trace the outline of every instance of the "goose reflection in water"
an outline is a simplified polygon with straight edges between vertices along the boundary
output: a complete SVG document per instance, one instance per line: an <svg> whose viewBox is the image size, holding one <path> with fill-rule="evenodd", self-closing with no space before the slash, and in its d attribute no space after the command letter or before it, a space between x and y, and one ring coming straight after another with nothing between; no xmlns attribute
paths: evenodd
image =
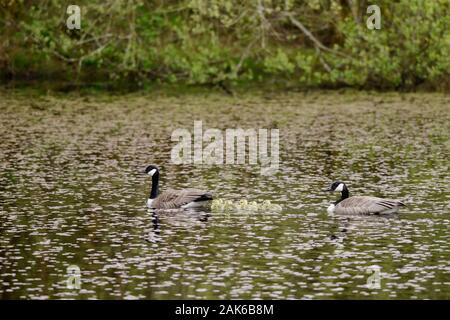
<svg viewBox="0 0 450 320"><path fill-rule="evenodd" d="M152 219L152 227L149 231L146 241L153 243L157 243L161 241L161 222L160 215L163 216L163 223L165 223L177 227L181 227L187 229L200 225L202 225L208 221L210 214L200 209L193 208L191 209L186 209L182 211L178 210L164 210L148 209L148 211L151 215Z"/></svg>

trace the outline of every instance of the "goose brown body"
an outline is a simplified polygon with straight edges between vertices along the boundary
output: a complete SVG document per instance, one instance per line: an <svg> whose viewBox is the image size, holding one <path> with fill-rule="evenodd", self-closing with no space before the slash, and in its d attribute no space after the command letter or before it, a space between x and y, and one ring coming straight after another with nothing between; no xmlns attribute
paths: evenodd
<svg viewBox="0 0 450 320"><path fill-rule="evenodd" d="M334 213L339 214L380 214L393 213L397 212L400 207L405 205L401 201L368 196L352 196L341 201L336 204L334 208Z"/></svg>
<svg viewBox="0 0 450 320"><path fill-rule="evenodd" d="M156 198L151 202L150 207L156 209L174 209L181 208L190 204L193 208L196 202L199 206L203 204L202 202L211 201L213 198L211 194L202 190L190 188L189 189L177 190L170 189L162 193Z"/></svg>

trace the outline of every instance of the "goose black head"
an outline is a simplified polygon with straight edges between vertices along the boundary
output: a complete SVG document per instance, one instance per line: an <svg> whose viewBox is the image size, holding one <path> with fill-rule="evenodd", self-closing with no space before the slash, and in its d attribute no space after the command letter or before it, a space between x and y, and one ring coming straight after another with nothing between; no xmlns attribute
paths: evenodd
<svg viewBox="0 0 450 320"><path fill-rule="evenodd" d="M149 165L145 170L145 173L151 176L152 176L156 173L160 174L159 173L159 169L155 166L153 165Z"/></svg>
<svg viewBox="0 0 450 320"><path fill-rule="evenodd" d="M342 192L347 189L346 184L340 181L336 181L331 184L330 188L325 191L336 192Z"/></svg>

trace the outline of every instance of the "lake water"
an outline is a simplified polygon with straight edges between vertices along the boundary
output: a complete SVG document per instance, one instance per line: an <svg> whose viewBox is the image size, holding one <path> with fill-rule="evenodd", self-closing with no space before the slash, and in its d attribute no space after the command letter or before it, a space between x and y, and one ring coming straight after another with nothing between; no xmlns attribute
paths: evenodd
<svg viewBox="0 0 450 320"><path fill-rule="evenodd" d="M238 94L234 97L218 93L168 94L161 92L122 95L44 94L2 91L0 97L0 299L378 299L450 299L450 257L449 136L450 100L448 95L344 92L255 92ZM171 162L171 132L180 127L193 132L194 120L202 120L204 128L278 128L280 133L280 166L270 175L261 175L259 165L176 165ZM284 207L282 212L189 212L152 214L144 207L150 188L150 179L140 173L149 164L157 164L161 171L161 189L192 187L208 189L221 199L258 201L269 200ZM396 217L329 216L325 209L337 197L322 191L334 180L346 181L352 195L371 195L404 200L407 206ZM80 271L80 288L68 288L67 283L78 284L67 273L70 266Z"/></svg>

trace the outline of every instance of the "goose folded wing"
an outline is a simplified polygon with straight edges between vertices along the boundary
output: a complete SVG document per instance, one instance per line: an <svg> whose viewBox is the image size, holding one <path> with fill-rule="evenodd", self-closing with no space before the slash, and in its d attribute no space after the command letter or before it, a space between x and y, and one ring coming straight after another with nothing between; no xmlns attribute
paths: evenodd
<svg viewBox="0 0 450 320"><path fill-rule="evenodd" d="M208 193L202 190L196 189L184 189L182 190L168 190L162 193L155 201L155 207L163 209L175 209L194 201L211 200L212 196Z"/></svg>
<svg viewBox="0 0 450 320"><path fill-rule="evenodd" d="M338 204L339 209L342 213L355 214L376 214L402 205L404 204L400 202L395 200L384 199L376 197L364 196L356 196L346 199Z"/></svg>

